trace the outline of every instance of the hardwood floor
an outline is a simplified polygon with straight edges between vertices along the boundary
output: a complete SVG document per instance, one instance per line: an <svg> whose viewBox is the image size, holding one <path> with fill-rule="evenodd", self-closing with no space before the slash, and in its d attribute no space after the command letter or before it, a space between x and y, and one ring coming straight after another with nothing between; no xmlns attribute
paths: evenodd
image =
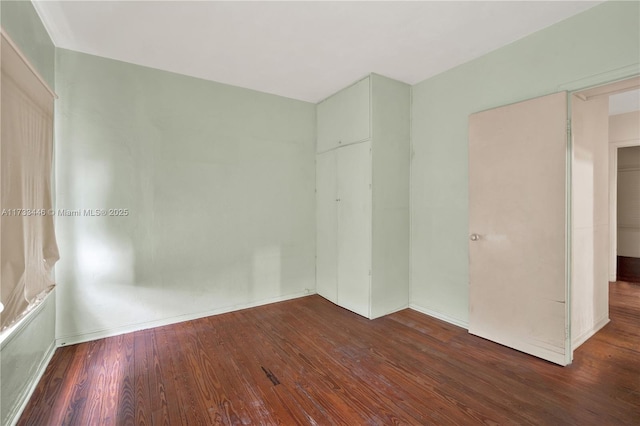
<svg viewBox="0 0 640 426"><path fill-rule="evenodd" d="M465 424L607 425L640 424L640 286L618 281L610 285L611 323L575 351L573 364L563 368L471 335L462 329L408 309L371 322L314 296L153 329L58 349L20 420L19 425L123 425L308 424L312 425Z"/></svg>
<svg viewBox="0 0 640 426"><path fill-rule="evenodd" d="M617 256L617 280L622 281L631 282L640 284L640 258L629 257L621 256Z"/></svg>

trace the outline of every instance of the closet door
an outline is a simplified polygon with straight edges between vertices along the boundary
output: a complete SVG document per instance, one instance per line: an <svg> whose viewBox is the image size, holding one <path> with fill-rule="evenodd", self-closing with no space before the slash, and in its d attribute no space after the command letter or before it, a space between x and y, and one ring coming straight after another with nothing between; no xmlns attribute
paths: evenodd
<svg viewBox="0 0 640 426"><path fill-rule="evenodd" d="M337 183L338 193L338 304L361 315L369 317L370 295L372 199L371 194L371 142L365 142L339 148L337 151L338 179Z"/></svg>
<svg viewBox="0 0 640 426"><path fill-rule="evenodd" d="M342 90L318 104L317 109L317 153L323 152L341 146L366 140L370 138L370 78L368 77Z"/></svg>
<svg viewBox="0 0 640 426"><path fill-rule="evenodd" d="M318 294L335 303L337 302L337 273L337 231L338 227L337 220L337 174L336 151L330 151L316 156L316 225L317 229L316 236L316 289Z"/></svg>

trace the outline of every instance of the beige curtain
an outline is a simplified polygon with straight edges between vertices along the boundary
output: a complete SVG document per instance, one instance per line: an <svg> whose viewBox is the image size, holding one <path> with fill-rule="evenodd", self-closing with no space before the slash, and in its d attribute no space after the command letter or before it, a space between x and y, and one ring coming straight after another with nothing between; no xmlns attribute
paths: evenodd
<svg viewBox="0 0 640 426"><path fill-rule="evenodd" d="M0 112L1 145L0 154L1 217L0 238L1 242L0 255L1 274L0 279L0 299L5 308L0 315L0 329L4 329L19 319L34 306L53 288L52 269L59 256L54 231L51 192L51 183L53 136L53 95L31 70L6 37L2 33L0 95L1 99Z"/></svg>

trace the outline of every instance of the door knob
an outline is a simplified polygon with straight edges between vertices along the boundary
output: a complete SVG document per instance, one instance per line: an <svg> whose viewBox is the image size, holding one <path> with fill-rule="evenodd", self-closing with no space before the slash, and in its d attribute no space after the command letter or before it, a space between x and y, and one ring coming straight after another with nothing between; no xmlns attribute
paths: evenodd
<svg viewBox="0 0 640 426"><path fill-rule="evenodd" d="M470 240L473 241L478 241L480 239L480 235L474 233L470 235Z"/></svg>

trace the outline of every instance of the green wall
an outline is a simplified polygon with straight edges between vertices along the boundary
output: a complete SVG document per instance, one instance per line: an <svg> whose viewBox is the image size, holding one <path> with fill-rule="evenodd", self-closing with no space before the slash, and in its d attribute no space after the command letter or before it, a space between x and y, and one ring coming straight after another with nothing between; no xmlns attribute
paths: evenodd
<svg viewBox="0 0 640 426"><path fill-rule="evenodd" d="M411 304L429 313L465 326L468 318L468 118L471 113L555 92L565 85L575 85L578 80L597 82L601 73L612 73L626 67L639 71L640 53L640 2L607 2L465 64L419 83L413 87L411 188L412 214L412 251Z"/></svg>
<svg viewBox="0 0 640 426"><path fill-rule="evenodd" d="M89 339L315 292L315 105L299 101L66 50L57 49L56 87L59 96L56 126L57 209L128 209L128 217L58 217L56 223L61 259L57 267L58 295L57 339L62 344Z"/></svg>
<svg viewBox="0 0 640 426"><path fill-rule="evenodd" d="M3 0L0 4L0 16L2 27L21 50L42 77L53 90L54 82L55 47L30 0L9 1Z"/></svg>
<svg viewBox="0 0 640 426"><path fill-rule="evenodd" d="M32 312L17 330L9 334L5 333L0 340L0 424L11 424L18 414L23 402L27 399L49 360L55 348L55 317L56 307L54 294L50 294L36 311ZM2 27L49 85L53 88L54 82L54 68L55 48L36 12L30 1L1 1L0 6L0 18Z"/></svg>

